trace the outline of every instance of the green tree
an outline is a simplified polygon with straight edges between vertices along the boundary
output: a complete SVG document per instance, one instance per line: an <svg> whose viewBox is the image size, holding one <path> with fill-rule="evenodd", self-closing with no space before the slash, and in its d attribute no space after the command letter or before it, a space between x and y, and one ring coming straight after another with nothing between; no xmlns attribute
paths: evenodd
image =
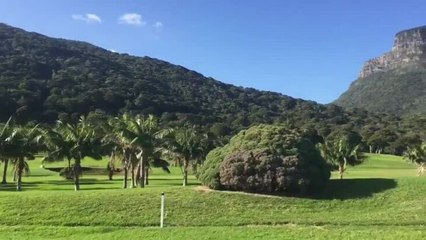
<svg viewBox="0 0 426 240"><path fill-rule="evenodd" d="M90 157L97 160L102 159L102 146L101 137L96 133L95 126L88 123L84 117L81 117L78 123L74 124L66 123L59 121L56 128L57 136L62 138L62 141L51 142L49 143L64 144L62 145L58 145L48 150L48 158L52 158L56 157L61 158L74 159L73 174L75 189L76 191L80 190L81 161L86 157Z"/></svg>
<svg viewBox="0 0 426 240"><path fill-rule="evenodd" d="M201 135L197 131L195 126L190 127L186 126L176 129L173 133L173 139L169 145L169 150L172 152L176 159L178 164L181 168L183 176L183 186L186 186L188 183L188 171L191 164L196 164L196 160L202 155L203 151L202 141Z"/></svg>
<svg viewBox="0 0 426 240"><path fill-rule="evenodd" d="M419 145L413 146L408 148L404 154L404 158L418 166L418 176L420 176L424 174L426 166L426 143L421 144L423 145Z"/></svg>
<svg viewBox="0 0 426 240"><path fill-rule="evenodd" d="M370 148L370 152L372 152L375 150L376 153L381 154L384 150L387 147L394 141L397 139L395 132L390 129L382 129L380 130L375 132L372 136L367 139L367 144L368 144Z"/></svg>
<svg viewBox="0 0 426 240"><path fill-rule="evenodd" d="M152 167L160 168L167 173L171 173L169 168L170 164L165 160L161 158L163 150L163 148L157 148L157 150L155 150L152 156L148 158L147 165L145 172L145 185L148 185L149 183L149 178L150 170L152 170Z"/></svg>
<svg viewBox="0 0 426 240"><path fill-rule="evenodd" d="M4 124L0 126L0 161L2 161L4 165L3 167L2 184L7 184L7 171L9 163L9 156L7 156L7 154L6 149L7 151L6 144L7 144L6 140L11 134L13 130L11 124L12 119L10 117L9 120Z"/></svg>
<svg viewBox="0 0 426 240"><path fill-rule="evenodd" d="M122 118L123 126L119 134L123 137L130 148L134 151L139 162L137 178L140 186L142 189L145 185L146 177L146 173L147 163L150 157L152 157L156 148L160 146L160 140L163 136L167 134L167 130L161 130L157 119L152 115L147 116L149 117L144 117L140 115L134 117L129 114L125 114L120 118Z"/></svg>
<svg viewBox="0 0 426 240"><path fill-rule="evenodd" d="M17 191L22 191L22 178L23 174L29 172L29 167L26 161L35 159L35 155L40 149L40 143L41 133L39 130L38 126L33 127L31 128L27 127L15 126L10 136L6 138L6 155L9 156L13 165L13 174L17 181L16 186Z"/></svg>
<svg viewBox="0 0 426 240"><path fill-rule="evenodd" d="M122 133L126 126L122 118L115 117L117 118L111 118L105 126L107 128L105 132L107 133L102 140L107 147L110 153L109 167L117 165L121 165L124 174L123 183L123 188L128 188L128 171L132 168L133 164L132 158L134 158L134 152L129 142L126 138L124 138ZM134 175L132 170L132 187L134 187Z"/></svg>
<svg viewBox="0 0 426 240"><path fill-rule="evenodd" d="M353 165L357 164L361 162L360 152L359 149L359 145L354 146L349 143L346 139L339 139L341 140L328 141L318 144L318 147L322 156L333 168L337 168L339 173L340 179L343 179L343 175L346 170L347 165Z"/></svg>
<svg viewBox="0 0 426 240"><path fill-rule="evenodd" d="M43 140L45 147L45 156L43 157L42 164L43 168L45 162L51 162L67 160L67 167L63 169L65 174L66 174L66 178L74 178L74 172L72 168L71 162L73 157L72 156L72 149L75 144L66 137L62 127L63 123L59 121L55 128L44 130L43 135Z"/></svg>

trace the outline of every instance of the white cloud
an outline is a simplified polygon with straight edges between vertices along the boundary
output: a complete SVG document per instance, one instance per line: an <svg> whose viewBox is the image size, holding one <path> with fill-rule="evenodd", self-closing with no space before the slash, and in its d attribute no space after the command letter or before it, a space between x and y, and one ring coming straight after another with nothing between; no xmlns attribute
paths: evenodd
<svg viewBox="0 0 426 240"><path fill-rule="evenodd" d="M127 13L123 15L118 19L118 23L121 24L135 25L138 26L146 25L146 24L145 20L144 22L141 15L136 13Z"/></svg>
<svg viewBox="0 0 426 240"><path fill-rule="evenodd" d="M73 14L72 17L75 20L85 21L87 23L101 23L102 21L100 17L95 14L89 13L88 13L84 15L77 14Z"/></svg>
<svg viewBox="0 0 426 240"><path fill-rule="evenodd" d="M161 29L163 27L163 23L159 21L155 22L155 24L154 22L153 27L157 29Z"/></svg>

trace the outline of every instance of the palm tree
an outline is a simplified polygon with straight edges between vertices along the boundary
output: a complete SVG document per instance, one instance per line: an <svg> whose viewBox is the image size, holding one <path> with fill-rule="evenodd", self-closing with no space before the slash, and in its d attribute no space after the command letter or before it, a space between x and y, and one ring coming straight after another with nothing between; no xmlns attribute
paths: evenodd
<svg viewBox="0 0 426 240"><path fill-rule="evenodd" d="M353 146L343 139L338 140L328 141L317 144L322 156L333 168L337 168L339 173L340 179L343 179L343 175L346 170L347 164L354 165L361 162L359 147L359 145Z"/></svg>
<svg viewBox="0 0 426 240"><path fill-rule="evenodd" d="M12 128L11 124L12 118L8 118L10 119L4 124L0 126L0 160L3 161L4 166L3 169L2 181L1 184L7 184L7 170L9 162L9 158L5 155L7 155L6 150L6 140L10 135L12 132Z"/></svg>
<svg viewBox="0 0 426 240"><path fill-rule="evenodd" d="M190 127L186 126L178 129L174 131L173 138L169 145L170 145L168 152L175 156L178 164L181 168L183 176L183 186L186 186L188 183L188 171L191 164L198 159L199 159L203 152L203 147L202 138L197 131L195 126Z"/></svg>
<svg viewBox="0 0 426 240"><path fill-rule="evenodd" d="M128 175L130 169L131 175L131 186L132 188L136 186L135 175L135 169L138 164L138 161L136 157L137 146L132 143L133 139L129 139L124 135L127 133L132 116L125 114L120 117L113 118L109 120L106 126L106 131L107 133L103 139L103 141L109 148L111 155L110 162L114 165L121 165L123 169L124 173L123 184L123 188L128 188Z"/></svg>
<svg viewBox="0 0 426 240"><path fill-rule="evenodd" d="M86 121L87 120L82 116L77 124L64 123L59 120L55 132L56 137L54 137L55 141L50 141L55 147L48 148L48 159L56 158L61 159L67 158L70 163L70 159L74 159L73 174L75 189L76 191L80 190L80 182L79 178L81 174L81 161L86 157L90 157L96 160L102 159L101 150L102 143L99 135L98 135L95 127ZM57 139L58 137L63 139L60 141Z"/></svg>
<svg viewBox="0 0 426 240"><path fill-rule="evenodd" d="M123 182L123 188L127 188L128 186L128 173L132 166L132 159L135 158L132 149L126 147L122 145L118 145L121 143L117 143L111 150L111 155L109 163L111 166L121 165L123 170L124 175ZM134 175L132 173L132 183L131 187L134 187L134 178L133 180Z"/></svg>
<svg viewBox="0 0 426 240"><path fill-rule="evenodd" d="M163 148L157 148L154 152L152 156L149 158L148 159L147 166L145 172L145 185L148 185L149 183L149 173L152 168L153 167L160 168L167 173L171 173L169 168L170 164L165 160L161 158L162 152L163 152Z"/></svg>
<svg viewBox="0 0 426 240"><path fill-rule="evenodd" d="M3 172L1 184L7 184L7 172L9 161L9 159L7 158L3 158L3 160L2 160L4 165L3 168Z"/></svg>
<svg viewBox="0 0 426 240"><path fill-rule="evenodd" d="M121 165L124 172L123 188L127 188L128 171L130 167L129 158L129 151L126 141L121 137L120 132L124 125L120 118L110 118L105 126L105 135L102 140L102 141L110 153L110 159L108 165L108 170L111 172L114 166ZM112 177L110 172L110 180Z"/></svg>
<svg viewBox="0 0 426 240"><path fill-rule="evenodd" d="M67 178L73 178L73 173L71 163L72 160L71 151L73 144L72 142L67 140L64 135L60 128L60 124L58 121L57 127L53 129L48 129L43 132L43 139L46 149L46 154L41 163L47 162L60 161L67 160L68 164L66 170Z"/></svg>
<svg viewBox="0 0 426 240"><path fill-rule="evenodd" d="M14 175L17 179L17 183L16 187L17 191L22 191L22 178L23 174L29 172L29 168L26 160L31 160L35 159L34 154L38 152L41 148L40 141L41 135L38 126L32 127L33 128L15 126L13 131L7 139L6 137L6 153L12 161Z"/></svg>
<svg viewBox="0 0 426 240"><path fill-rule="evenodd" d="M152 115L150 115L146 118L140 115L134 117L128 114L124 114L122 117L123 127L120 132L120 134L125 140L130 148L136 153L136 157L139 161L137 178L140 186L142 189L145 185L147 163L150 157L152 157L155 150L158 145L159 147L159 141L164 135L169 132L166 130L160 130L160 128L157 119Z"/></svg>
<svg viewBox="0 0 426 240"><path fill-rule="evenodd" d="M423 145L417 145L412 147L408 147L405 153L404 154L404 158L413 163L417 165L418 165L418 176L420 176L424 174L426 166L426 143L421 144Z"/></svg>

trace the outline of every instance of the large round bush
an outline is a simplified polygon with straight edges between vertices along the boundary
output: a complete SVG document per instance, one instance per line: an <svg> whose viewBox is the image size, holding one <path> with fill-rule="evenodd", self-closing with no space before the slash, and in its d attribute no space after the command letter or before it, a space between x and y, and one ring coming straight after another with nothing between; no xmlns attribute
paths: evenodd
<svg viewBox="0 0 426 240"><path fill-rule="evenodd" d="M324 187L330 176L330 171L328 166L312 142L304 135L303 131L282 126L272 125L259 125L242 131L231 139L230 143L221 148L217 148L209 153L204 164L200 169L198 177L203 184L214 189L223 189L256 192L276 192L305 193L320 190Z"/></svg>

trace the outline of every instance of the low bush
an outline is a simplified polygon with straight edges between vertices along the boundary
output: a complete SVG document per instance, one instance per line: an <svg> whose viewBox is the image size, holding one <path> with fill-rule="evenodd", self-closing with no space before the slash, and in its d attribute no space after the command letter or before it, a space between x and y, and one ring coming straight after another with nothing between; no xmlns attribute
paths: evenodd
<svg viewBox="0 0 426 240"><path fill-rule="evenodd" d="M199 180L205 185L215 189L223 189L256 192L273 192L306 193L321 190L323 188L330 177L330 169L312 142L307 138L297 129L291 129L285 126L267 125L259 125L242 131L231 139L230 143L221 148L217 148L209 153L204 164L200 169L198 176Z"/></svg>

